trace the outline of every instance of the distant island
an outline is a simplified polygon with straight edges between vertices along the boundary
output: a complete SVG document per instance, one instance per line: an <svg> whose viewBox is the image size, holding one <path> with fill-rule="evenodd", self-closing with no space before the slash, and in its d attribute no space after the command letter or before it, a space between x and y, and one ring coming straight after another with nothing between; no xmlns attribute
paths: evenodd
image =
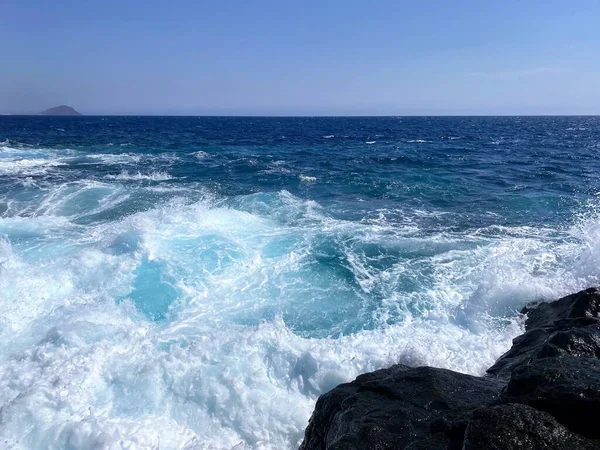
<svg viewBox="0 0 600 450"><path fill-rule="evenodd" d="M38 114L40 115L59 116L81 116L82 114L77 111L73 108L69 106L65 105L61 105L56 107L50 108Z"/></svg>

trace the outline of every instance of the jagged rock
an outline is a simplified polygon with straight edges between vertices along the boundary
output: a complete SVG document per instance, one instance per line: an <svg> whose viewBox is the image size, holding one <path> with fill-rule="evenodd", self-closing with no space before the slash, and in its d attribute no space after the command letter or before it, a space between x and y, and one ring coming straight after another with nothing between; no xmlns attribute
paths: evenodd
<svg viewBox="0 0 600 450"><path fill-rule="evenodd" d="M525 334L515 339L512 348L489 369L487 377L473 377L445 370L425 367L411 369L401 365L359 376L354 382L341 385L320 397L306 431L301 450L398 449L531 449L600 449L600 429L597 425L600 409L600 290L592 288L550 303L545 303L522 310L528 315Z"/></svg>
<svg viewBox="0 0 600 450"><path fill-rule="evenodd" d="M522 312L527 314L526 329L531 329L545 327L551 327L556 321L569 318L590 317L600 317L600 289L596 288L590 288L583 291L568 296L552 302L538 304L534 307L525 307Z"/></svg>
<svg viewBox="0 0 600 450"><path fill-rule="evenodd" d="M521 404L508 404L484 408L474 411L465 433L464 442L462 450L510 450L533 449L560 450L571 449L598 449L597 443L574 433L558 422L549 414Z"/></svg>
<svg viewBox="0 0 600 450"><path fill-rule="evenodd" d="M491 367L487 371L488 374L494 375L505 378L509 378L514 369L530 362L534 356L535 352L539 351L547 340L550 334L549 330L540 328L536 328L514 339L511 349L506 353Z"/></svg>
<svg viewBox="0 0 600 450"><path fill-rule="evenodd" d="M508 378L512 371L536 358L554 356L561 354L568 354L573 356L596 357L600 356L600 290L596 288L591 288L549 303L541 303L534 307L526 307L521 311L528 316L526 323L526 333L514 339L512 348L498 360L487 372L493 375Z"/></svg>
<svg viewBox="0 0 600 450"><path fill-rule="evenodd" d="M592 318L580 318L571 320L571 324L576 324L580 327L573 327L552 333L547 340L536 353L537 358L572 355L571 356L590 358L600 358L600 319Z"/></svg>
<svg viewBox="0 0 600 450"><path fill-rule="evenodd" d="M503 383L496 379L476 377L457 373L448 370L425 367L414 368L399 365L359 377L353 382L339 386L320 398L308 427L302 449L404 449L440 449L453 448L460 449L465 428L471 413L476 408L490 404L498 399Z"/></svg>
<svg viewBox="0 0 600 450"><path fill-rule="evenodd" d="M342 402L357 392L359 385L355 382L340 385L327 393L319 397L315 409L305 433L305 439L300 449L322 449L327 448L326 444L328 441L328 435L332 420L335 418L342 408Z"/></svg>
<svg viewBox="0 0 600 450"><path fill-rule="evenodd" d="M514 371L503 397L503 401L523 403L540 410L550 413L559 421L574 431L588 437L600 438L600 428L597 421L600 416L600 360L594 359L566 356L550 358L540 358L528 365L519 368Z"/></svg>
<svg viewBox="0 0 600 450"><path fill-rule="evenodd" d="M514 339L512 348L500 358L493 366L488 369L487 373L498 376L508 378L515 369L531 362L535 359L563 355L570 355L580 357L596 358L600 357L600 319L593 317L574 318L557 320L552 327L535 328Z"/></svg>

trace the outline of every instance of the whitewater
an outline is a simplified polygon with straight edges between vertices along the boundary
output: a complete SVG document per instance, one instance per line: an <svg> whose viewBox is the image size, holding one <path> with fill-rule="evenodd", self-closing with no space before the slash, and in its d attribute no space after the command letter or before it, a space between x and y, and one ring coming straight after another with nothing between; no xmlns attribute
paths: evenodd
<svg viewBox="0 0 600 450"><path fill-rule="evenodd" d="M600 140L600 119L592 117L536 118L262 118L11 117L0 117L0 447L10 449L287 449L298 447L318 395L361 374L397 363L440 367L481 375L524 329L520 309L530 301L551 300L600 282L600 217L597 213Z"/></svg>

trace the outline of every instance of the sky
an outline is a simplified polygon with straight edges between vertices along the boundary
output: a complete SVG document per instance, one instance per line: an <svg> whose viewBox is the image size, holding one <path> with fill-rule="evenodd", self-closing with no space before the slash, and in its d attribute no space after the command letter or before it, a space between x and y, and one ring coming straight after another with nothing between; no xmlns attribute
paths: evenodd
<svg viewBox="0 0 600 450"><path fill-rule="evenodd" d="M277 115L391 115L600 114L600 0L557 1L553 0L490 1L316 0L287 1L235 0L188 1L120 0L0 0L0 113L32 113L64 103L86 114Z"/></svg>

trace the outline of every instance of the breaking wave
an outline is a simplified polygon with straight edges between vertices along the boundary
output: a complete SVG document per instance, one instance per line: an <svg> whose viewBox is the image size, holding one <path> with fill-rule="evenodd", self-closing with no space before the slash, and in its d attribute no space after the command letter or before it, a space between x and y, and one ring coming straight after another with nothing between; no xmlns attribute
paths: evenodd
<svg viewBox="0 0 600 450"><path fill-rule="evenodd" d="M519 311L528 301L551 299L600 283L600 217L592 191L597 193L597 124L593 118L196 118L88 118L72 125L57 118L10 118L23 126L0 126L0 405L0 446L17 449L297 449L318 395L359 374L397 363L443 367L471 374L482 374L524 328ZM563 136L567 127L588 128L584 144ZM54 120L54 128L33 124ZM490 153L490 141L502 142Z"/></svg>
<svg viewBox="0 0 600 450"><path fill-rule="evenodd" d="M0 220L3 304L0 346L4 361L0 374L4 421L0 437L12 446L21 446L26 435L31 448L63 447L168 448L292 448L298 444L317 395L364 372L396 363L428 364L478 375L509 347L512 338L523 329L517 310L530 300L557 297L596 281L600 243L598 219L592 216L561 232L523 227L486 228L464 233L443 232L425 235L416 227L400 229L383 221L366 224L332 218L320 204L300 199L285 191L187 203L183 197L121 219L82 226L74 205L85 200L105 209L117 208L130 194L117 185L86 185L75 188L64 186L49 195L63 204L28 217L5 217ZM40 206L50 199L39 198Z"/></svg>

